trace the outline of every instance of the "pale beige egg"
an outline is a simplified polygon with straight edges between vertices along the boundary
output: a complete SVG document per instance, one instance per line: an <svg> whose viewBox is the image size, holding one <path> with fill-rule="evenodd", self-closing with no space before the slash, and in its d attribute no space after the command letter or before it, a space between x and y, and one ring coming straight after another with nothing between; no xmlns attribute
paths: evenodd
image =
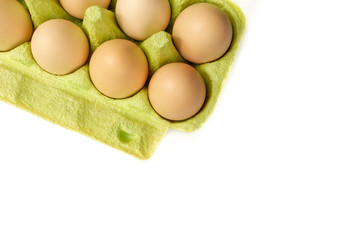
<svg viewBox="0 0 360 240"><path fill-rule="evenodd" d="M31 42L31 48L33 56L36 62L46 71L53 74L60 75L68 74L76 70L85 64L88 58L89 52L89 43L87 37L80 27L70 21L62 19L53 19L42 24L35 30Z"/></svg>
<svg viewBox="0 0 360 240"><path fill-rule="evenodd" d="M206 97L206 87L203 79L199 72L196 69L189 65L184 63L171 63L162 67L154 74L149 83L148 93L149 101L156 112L163 117L170 120L179 121L190 118L199 112L203 105Z"/></svg>
<svg viewBox="0 0 360 240"><path fill-rule="evenodd" d="M8 51L30 40L33 32L33 26L31 18L28 12L18 1L14 0L0 0L0 51Z"/></svg>
<svg viewBox="0 0 360 240"><path fill-rule="evenodd" d="M199 3L190 6L183 10L177 18L174 24L173 31L173 39L176 47L184 58L189 61L195 63L200 64L216 60L224 55L231 45L233 34L232 25L228 17L221 9L214 5L209 3Z"/></svg>
<svg viewBox="0 0 360 240"><path fill-rule="evenodd" d="M116 15L119 26L123 30L125 34L134 39L139 41L143 41L158 32L166 29L169 23L171 14L171 10L170 5L168 0L118 0L116 7Z"/></svg>
<svg viewBox="0 0 360 240"><path fill-rule="evenodd" d="M108 7L111 1L112 0L59 0L60 3L63 8L71 15L77 18L82 19L84 18L85 11L90 7L93 6L99 6L104 8Z"/></svg>
<svg viewBox="0 0 360 240"><path fill-rule="evenodd" d="M120 99L129 97L133 95L143 88L147 80L148 74L148 62L146 57L142 50L137 45L130 41L122 39L113 39L115 40L110 40L104 43L97 48L91 57L89 70L91 79L95 87L103 94L111 98Z"/></svg>

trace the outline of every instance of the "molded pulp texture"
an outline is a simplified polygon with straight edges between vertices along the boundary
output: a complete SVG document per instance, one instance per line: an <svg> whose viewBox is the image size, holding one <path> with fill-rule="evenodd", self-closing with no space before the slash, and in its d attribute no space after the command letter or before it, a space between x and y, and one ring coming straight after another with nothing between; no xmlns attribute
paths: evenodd
<svg viewBox="0 0 360 240"><path fill-rule="evenodd" d="M240 8L230 0L170 0L172 11L171 21L166 31L159 32L142 42L135 42L145 53L149 62L150 72L149 79L156 70L167 63L176 62L185 62L174 46L172 40L171 34L173 23L182 10L193 3L204 2L212 3L221 8L229 17L233 25L234 35L232 44L226 55L214 62L198 65L191 64L200 72L205 81L207 89L207 96L205 104L200 112L192 118L181 122L171 122L160 117L152 108L147 97L147 85L138 93L130 98L115 100L104 96L95 89L89 77L88 64L73 73L63 76L57 76L46 72L37 65L32 56L29 42L22 45L8 52L0 52L0 100L7 102L66 128L79 132L118 149L126 152L140 159L146 159L151 157L167 130L171 128L189 132L199 129L212 112L233 62L245 29L246 19ZM58 18L69 19L82 28L89 38L92 53L101 43L111 39L120 38L129 39L118 26L114 12L116 1L112 1L109 9L104 9L97 6L90 7L86 12L84 20L81 21L71 16L62 8L57 0L22 0L21 2L30 12L35 28L47 20Z"/></svg>

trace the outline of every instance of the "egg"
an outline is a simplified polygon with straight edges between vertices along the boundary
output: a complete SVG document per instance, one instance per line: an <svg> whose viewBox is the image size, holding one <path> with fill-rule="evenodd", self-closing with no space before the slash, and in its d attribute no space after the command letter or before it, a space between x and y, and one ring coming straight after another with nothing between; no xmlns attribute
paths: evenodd
<svg viewBox="0 0 360 240"><path fill-rule="evenodd" d="M142 50L137 45L130 41L123 39L115 39L113 40L109 40L98 47L93 54L90 60L89 70L91 79L95 87L103 94L111 98L117 99L130 97L143 88L147 80L148 74L148 62L146 57Z"/></svg>
<svg viewBox="0 0 360 240"><path fill-rule="evenodd" d="M80 27L70 21L62 19L53 19L42 24L35 30L31 42L31 51L36 62L47 72L58 75L63 75L71 73L85 64L88 58L89 52L89 43L87 37Z"/></svg>
<svg viewBox="0 0 360 240"><path fill-rule="evenodd" d="M109 4L110 4L111 0L59 0L60 3L63 8L71 15L77 18L82 19L84 18L85 11L90 7L96 5L104 8L108 8Z"/></svg>
<svg viewBox="0 0 360 240"><path fill-rule="evenodd" d="M158 32L166 29L169 23L171 15L171 10L170 5L168 0L118 0L116 7L116 16L119 26L123 30L125 34L134 39L139 41L143 41Z"/></svg>
<svg viewBox="0 0 360 240"><path fill-rule="evenodd" d="M14 0L0 0L0 51L8 51L30 40L33 32L33 27L31 17L27 11L18 1Z"/></svg>
<svg viewBox="0 0 360 240"><path fill-rule="evenodd" d="M170 120L177 121L185 120L197 114L203 105L206 97L206 87L203 79L199 72L196 69L189 65L184 63L170 63L160 68L152 77L149 84L148 93L149 101L156 112L163 117Z"/></svg>
<svg viewBox="0 0 360 240"><path fill-rule="evenodd" d="M224 55L230 47L232 41L233 33L232 25L228 17L221 9L214 5L209 3L198 3L188 7L180 13L180 15L176 18L172 32L174 44L184 58L193 63L200 64L216 60Z"/></svg>

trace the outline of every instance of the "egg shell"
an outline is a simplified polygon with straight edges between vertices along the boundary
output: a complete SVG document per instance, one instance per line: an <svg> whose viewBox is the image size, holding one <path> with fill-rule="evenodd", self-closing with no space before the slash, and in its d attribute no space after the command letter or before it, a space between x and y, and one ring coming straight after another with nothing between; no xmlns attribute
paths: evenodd
<svg viewBox="0 0 360 240"><path fill-rule="evenodd" d="M200 110L204 103L206 96L206 87L203 79L199 72L196 69L189 65L184 63L171 63L164 66L157 71L150 80L148 92L149 99L151 104L157 113L167 119L177 121L185 120L195 115Z"/></svg>
<svg viewBox="0 0 360 240"><path fill-rule="evenodd" d="M87 37L80 27L70 21L62 19L54 19L46 22L39 26L34 32L31 43L31 51L36 62L47 72L58 75L63 75L71 73L85 64L88 58L89 52L89 43Z"/></svg>
<svg viewBox="0 0 360 240"><path fill-rule="evenodd" d="M65 10L71 15L77 18L82 19L84 18L85 11L90 7L93 6L99 6L105 8L107 8L112 0L59 0L60 3Z"/></svg>
<svg viewBox="0 0 360 240"><path fill-rule="evenodd" d="M171 9L168 0L118 0L116 7L116 14L117 20L121 29L130 37L134 39L139 41L143 41L159 31L165 30L169 23L171 15Z"/></svg>
<svg viewBox="0 0 360 240"><path fill-rule="evenodd" d="M131 41L123 39L114 39L116 40L111 40L104 43L97 48L91 57L89 69L91 79L94 85L100 92L109 97L118 99L119 98L126 98L133 95L141 89L145 85L148 75L148 63L145 55L139 47Z"/></svg>
<svg viewBox="0 0 360 240"><path fill-rule="evenodd" d="M174 44L185 59L193 63L200 64L213 61L223 56L230 46L232 41L233 33L232 25L227 15L215 5L208 3L198 3L188 7L182 11L175 21L172 34L173 34Z"/></svg>
<svg viewBox="0 0 360 240"><path fill-rule="evenodd" d="M0 0L0 51L8 51L30 40L33 32L33 25L29 14L25 8L16 0Z"/></svg>

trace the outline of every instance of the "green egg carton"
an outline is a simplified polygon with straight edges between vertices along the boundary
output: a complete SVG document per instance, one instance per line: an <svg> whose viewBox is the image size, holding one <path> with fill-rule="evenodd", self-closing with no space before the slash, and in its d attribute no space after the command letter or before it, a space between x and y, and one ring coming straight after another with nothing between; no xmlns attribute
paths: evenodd
<svg viewBox="0 0 360 240"><path fill-rule="evenodd" d="M232 0L170 0L172 12L171 21L166 31L159 32L142 42L135 42L145 53L149 61L150 73L149 78L158 69L165 64L173 62L185 62L173 44L171 33L174 22L179 13L190 5L201 2L205 2L214 4L223 10L229 17L232 23L234 33L232 45L226 54L218 60L213 62L199 65L193 65L200 73L205 80L207 91L207 97L204 105L200 112L190 119L179 122L169 121L160 117L152 108L147 97L147 85L139 92L130 98L116 100L106 97L97 91L90 81L88 64L68 75L62 76L53 75L41 69L34 60L31 53L31 46L29 42L22 45L8 52L0 52L0 99L39 116L56 124L88 136L108 145L128 153L140 159L150 158L163 137L169 128L190 132L199 129L212 112L231 67L245 29L246 18L240 8ZM89 38L92 53L101 44L109 39L123 38L131 40L121 31L117 24L114 12L116 1L112 1L108 10L94 5L87 10L83 22L71 16L63 9L57 0L22 0L21 2L29 11L35 28L47 20L59 18L67 19L72 21L82 28Z"/></svg>

